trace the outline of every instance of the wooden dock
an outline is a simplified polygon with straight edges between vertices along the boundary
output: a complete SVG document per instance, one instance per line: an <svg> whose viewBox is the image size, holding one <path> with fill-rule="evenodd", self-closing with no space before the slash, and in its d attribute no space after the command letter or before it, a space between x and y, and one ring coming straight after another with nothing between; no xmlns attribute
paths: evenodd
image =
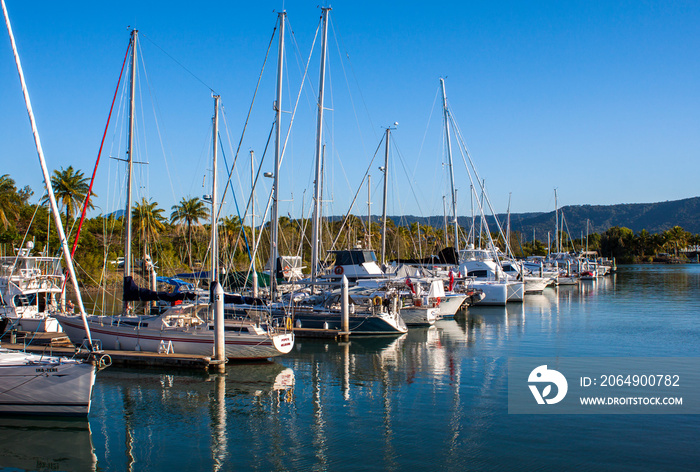
<svg viewBox="0 0 700 472"><path fill-rule="evenodd" d="M313 328L300 328L294 327L292 330L296 337L309 338L327 338L338 339L344 336L347 336L347 334L342 334L340 330L331 329Z"/></svg>

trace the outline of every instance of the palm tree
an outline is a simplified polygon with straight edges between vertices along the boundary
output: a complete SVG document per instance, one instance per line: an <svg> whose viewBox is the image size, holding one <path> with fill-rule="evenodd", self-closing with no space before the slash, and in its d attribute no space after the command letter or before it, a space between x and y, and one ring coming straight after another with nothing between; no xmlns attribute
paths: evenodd
<svg viewBox="0 0 700 472"><path fill-rule="evenodd" d="M136 204L132 210L132 226L137 230L140 235L143 246L143 261L148 253L148 245L151 240L156 240L160 232L165 229L166 220L161 214L164 210L158 207L158 202L151 202L144 197L140 202Z"/></svg>
<svg viewBox="0 0 700 472"><path fill-rule="evenodd" d="M175 224L184 222L187 226L188 246L188 259L189 267L192 268L192 239L191 237L193 224L198 224L200 220L204 219L209 216L209 212L204 202L197 197L187 198L183 197L178 205L172 205L171 223Z"/></svg>
<svg viewBox="0 0 700 472"><path fill-rule="evenodd" d="M65 169L55 170L51 178L51 183L57 203L61 206L65 207L66 219L66 226L68 226L74 214L79 210L87 195L89 187L88 180L81 171L75 169L71 166ZM88 204L88 208L93 209L92 198L98 196L92 192ZM48 196L44 196L42 203L48 202Z"/></svg>
<svg viewBox="0 0 700 472"><path fill-rule="evenodd" d="M19 215L19 207L22 202L15 186L15 181L9 177L9 173L4 175L0 176L0 221L6 230L9 225L8 215L17 218Z"/></svg>
<svg viewBox="0 0 700 472"><path fill-rule="evenodd" d="M221 219L219 223L221 236L225 243L227 250L232 244L238 238L238 242L237 246L234 250L242 248L242 241L238 237L241 229L242 224L240 216L228 216Z"/></svg>
<svg viewBox="0 0 700 472"><path fill-rule="evenodd" d="M675 226L664 233L665 238L667 247L674 249L674 254L677 258L678 254L679 248L684 249L687 245L688 241L691 235L687 232L683 230L681 226Z"/></svg>

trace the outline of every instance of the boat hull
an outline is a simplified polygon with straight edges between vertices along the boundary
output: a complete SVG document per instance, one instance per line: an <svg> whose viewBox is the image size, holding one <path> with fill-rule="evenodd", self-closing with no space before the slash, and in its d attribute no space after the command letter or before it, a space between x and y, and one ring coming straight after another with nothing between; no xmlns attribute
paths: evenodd
<svg viewBox="0 0 700 472"><path fill-rule="evenodd" d="M526 285L522 282L507 282L507 302L523 302L525 290L524 285Z"/></svg>
<svg viewBox="0 0 700 472"><path fill-rule="evenodd" d="M446 294L444 298L442 298L439 307L439 311L438 313L439 317L446 318L454 317L455 314L463 304L467 298L467 295L456 293L452 294ZM403 311L402 314L403 317Z"/></svg>
<svg viewBox="0 0 700 472"><path fill-rule="evenodd" d="M439 308L417 307L405 307L401 309L400 314L407 326L428 326L434 324L438 316Z"/></svg>
<svg viewBox="0 0 700 472"><path fill-rule="evenodd" d="M396 317L390 315L380 316L351 314L348 319L349 323L349 330L352 335L393 335L402 334L407 332L406 324L400 316ZM319 312L307 313L300 310L294 313L294 327L298 329L324 329L342 331L342 322L340 313Z"/></svg>
<svg viewBox="0 0 700 472"><path fill-rule="evenodd" d="M539 277L530 277L526 276L524 280L524 294L541 294L544 290L553 280L549 278Z"/></svg>
<svg viewBox="0 0 700 472"><path fill-rule="evenodd" d="M478 281L474 281L472 285L474 289L482 290L484 297L477 305L501 306L505 306L508 300L507 295L507 285L501 282Z"/></svg>
<svg viewBox="0 0 700 472"><path fill-rule="evenodd" d="M40 317L19 317L7 316L8 319L13 326L22 331L33 332L62 332L61 326L56 318L50 316Z"/></svg>
<svg viewBox="0 0 700 472"><path fill-rule="evenodd" d="M102 348L108 350L140 351L209 356L214 356L214 331L212 326L207 329L166 329L112 324L109 317L89 318L89 326L93 340L98 340ZM228 360L260 360L285 354L291 351L295 339L292 333L267 336L255 335L240 331L225 330L225 352ZM80 317L58 316L66 333L74 344L79 345L83 343L85 333Z"/></svg>
<svg viewBox="0 0 700 472"><path fill-rule="evenodd" d="M87 416L90 408L91 396L95 378L95 365L88 363L50 356L41 356L20 352L3 350L0 354L0 415L63 416Z"/></svg>

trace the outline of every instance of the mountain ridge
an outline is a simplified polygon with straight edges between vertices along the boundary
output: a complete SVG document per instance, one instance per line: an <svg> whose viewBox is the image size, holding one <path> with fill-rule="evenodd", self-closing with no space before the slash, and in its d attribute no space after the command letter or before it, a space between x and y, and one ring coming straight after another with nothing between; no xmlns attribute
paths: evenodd
<svg viewBox="0 0 700 472"><path fill-rule="evenodd" d="M560 208L559 221L561 226L563 214L564 230L574 238L587 234L587 220L589 232L602 234L611 227L626 227L637 233L643 229L652 234L664 232L675 226L680 226L686 231L695 234L700 233L700 196L685 199L653 203L644 203L601 205L567 205ZM521 232L526 240L530 240L534 229L537 240L545 240L548 232L553 234L555 229L555 214L553 209L551 212L536 212L510 213L511 231ZM412 215L388 216L397 226L405 226L416 222L441 229L444 225L444 216L423 217ZM461 227L470 227L471 217L459 216L458 221ZM492 233L497 230L493 216L487 216L487 222ZM508 214L500 213L497 217L504 230ZM379 216L372 215L372 220L377 223Z"/></svg>

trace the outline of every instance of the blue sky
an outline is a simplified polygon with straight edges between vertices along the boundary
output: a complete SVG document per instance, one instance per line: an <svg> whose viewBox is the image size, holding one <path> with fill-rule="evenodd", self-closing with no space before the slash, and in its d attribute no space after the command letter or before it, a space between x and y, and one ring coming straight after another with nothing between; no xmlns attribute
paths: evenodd
<svg viewBox="0 0 700 472"><path fill-rule="evenodd" d="M325 130L326 156L325 213L345 214L386 127L399 122L393 134L388 214L441 215L448 190L438 89L440 77L446 77L448 101L497 212L505 212L510 194L512 212L552 211L556 186L560 205L655 202L699 196L700 158L700 4L696 2L425 2L336 1L332 5L329 45ZM136 195L154 199L167 210L182 197L209 193L212 100L210 87L221 95L226 114L222 129L225 159L231 164L279 10L286 9L293 34L288 30L283 109L291 112L321 13L316 1L207 2L198 7L189 2L30 2L6 0L50 169L71 165L91 174L131 28L138 27L145 68L139 69L139 141L137 179ZM0 41L0 174L9 173L20 187L29 184L40 198L41 177L7 34ZM320 45L316 43L281 171L281 213L299 217L310 208ZM239 206L248 198L251 148L260 161L273 118L277 41L275 37L241 151L234 186ZM115 110L96 184L98 211L109 212L122 206L124 166L107 156L124 157L124 114ZM455 148L459 215L470 215L469 185L466 170ZM381 154L371 166L372 214L381 213ZM366 215L367 187L362 188L353 213ZM270 180L257 193L257 207L265 206ZM226 214L235 213L233 197L226 196ZM273 170L271 147L262 171ZM283 115L285 133L291 115Z"/></svg>

